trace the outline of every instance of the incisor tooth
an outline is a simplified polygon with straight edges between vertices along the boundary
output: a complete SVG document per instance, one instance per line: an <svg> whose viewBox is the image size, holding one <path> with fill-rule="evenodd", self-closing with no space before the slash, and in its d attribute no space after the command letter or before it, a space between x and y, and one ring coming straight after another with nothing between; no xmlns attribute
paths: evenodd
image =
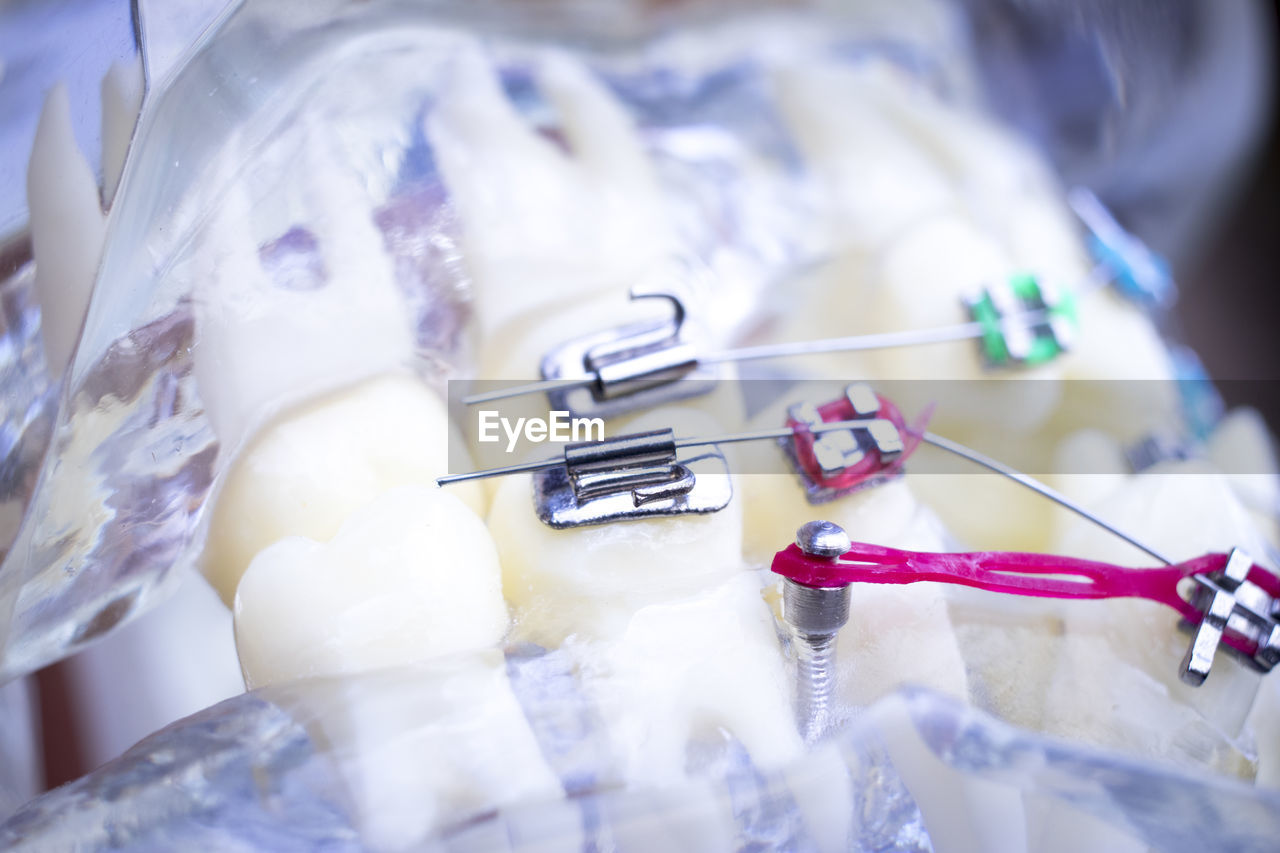
<svg viewBox="0 0 1280 853"><path fill-rule="evenodd" d="M36 263L35 291L41 307L41 333L50 376L60 376L75 348L93 287L105 235L105 218L101 210L96 177L76 143L72 128L70 107L66 85L59 83L48 94L37 126L27 174L27 194L33 255Z"/></svg>
<svg viewBox="0 0 1280 853"><path fill-rule="evenodd" d="M102 140L103 202L109 206L113 200L141 107L145 84L141 56L132 61L118 61L113 63L102 80L101 89L102 113Z"/></svg>

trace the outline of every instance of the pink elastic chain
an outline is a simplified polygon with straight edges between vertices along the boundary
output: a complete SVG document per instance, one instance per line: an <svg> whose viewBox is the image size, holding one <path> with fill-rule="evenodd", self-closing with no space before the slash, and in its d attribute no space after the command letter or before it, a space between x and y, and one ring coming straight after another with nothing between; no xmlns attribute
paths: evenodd
<svg viewBox="0 0 1280 853"><path fill-rule="evenodd" d="M1095 561L1032 553L996 552L940 553L907 551L854 542L850 550L835 560L809 556L794 543L774 556L772 571L800 584L815 587L834 587L854 583L905 584L926 581L956 584L1007 594L1068 599L1143 598L1169 606L1193 624L1198 624L1205 615L1178 594L1178 583L1185 578L1223 571L1229 555L1211 554L1170 566L1151 568L1128 568ZM1247 577L1273 597L1280 597L1280 578L1255 564ZM1229 632L1223 641L1249 656L1257 651L1256 644Z"/></svg>

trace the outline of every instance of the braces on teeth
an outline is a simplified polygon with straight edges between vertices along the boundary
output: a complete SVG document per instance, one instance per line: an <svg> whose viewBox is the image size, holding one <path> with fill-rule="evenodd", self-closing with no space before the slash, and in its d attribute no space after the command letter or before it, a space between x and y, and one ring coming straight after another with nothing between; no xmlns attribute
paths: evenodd
<svg viewBox="0 0 1280 853"><path fill-rule="evenodd" d="M689 312L679 293L659 286L632 289L631 299L665 299L673 310L670 320L632 324L573 339L548 352L540 365L544 381L470 395L462 399L466 406L542 392L548 393L552 408L581 416L607 417L707 393L717 376L713 366L722 363L919 346L977 338L986 364L993 368L1047 363L1071 348L1079 323L1075 294L1032 275L1020 274L962 298L971 322L934 328L755 346L703 353L680 336ZM1069 195L1069 202L1090 233L1090 243L1097 265L1080 288L1081 294L1111 281L1126 296L1145 305L1167 306L1174 299L1175 289L1167 263L1121 226L1089 190L1077 186ZM676 382L681 379L706 380L704 384Z"/></svg>
<svg viewBox="0 0 1280 853"><path fill-rule="evenodd" d="M1270 672L1280 661L1280 577L1253 562L1242 550L1210 555L1156 569L1133 569L1100 562L1042 554L1007 552L921 553L850 541L844 530L831 522L813 521L798 529L795 543L776 553L771 570L784 578L782 614L795 639L798 667L797 714L807 740L819 737L829 722L835 637L848 618L851 585L855 583L906 584L926 581L962 585L1005 594L1070 599L1144 598L1167 606L1177 611L1194 635L1178 670L1182 681L1195 687L1204 683L1220 645L1260 672ZM1195 584L1187 597L1179 592L1180 582L1189 579Z"/></svg>
<svg viewBox="0 0 1280 853"><path fill-rule="evenodd" d="M1073 297L1023 274L1004 286L992 286L964 302L972 318L971 322L934 328L755 346L704 353L680 336L688 311L679 294L669 290L632 291L632 299L663 298L672 305L672 318L666 322L633 324L571 340L548 353L542 363L543 381L468 395L461 402L472 405L543 392L548 394L552 407L582 417L608 417L709 392L715 364L841 352L864 351L917 346L971 339L979 340L986 363L996 368L1020 363L1031 366L1048 362L1071 346L1077 321ZM708 381L679 383L683 379Z"/></svg>
<svg viewBox="0 0 1280 853"><path fill-rule="evenodd" d="M1111 278L1120 293L1138 304L1148 307L1168 308L1176 298L1176 289L1168 263L1141 240L1122 227L1097 197L1086 187L1074 187L1067 195L1067 202L1088 230L1090 247L1096 261L1110 270Z"/></svg>
<svg viewBox="0 0 1280 853"><path fill-rule="evenodd" d="M900 477L905 461L923 442L999 474L1056 503L1169 566L1174 561L1045 484L975 450L924 429L923 424L908 426L897 406L862 383L852 383L841 398L818 406L807 402L791 406L785 427L711 437L677 438L671 429L629 434L608 439L567 444L560 457L440 477L437 485L523 473L534 473L535 507L540 521L556 529L651 517L714 512L724 508L733 496L728 477L698 478L698 474L729 474L727 463L715 445L776 439L800 479L810 504L818 504ZM694 448L709 448L695 455L682 452Z"/></svg>
<svg viewBox="0 0 1280 853"><path fill-rule="evenodd" d="M556 529L647 517L715 512L727 506L732 496L727 464L716 445L751 441L792 438L797 432L789 427L711 437L676 438L672 429L629 434L601 440L567 444L561 457L437 478L438 485L523 473L534 473L535 507L541 521ZM864 429L872 422L870 418L827 423L804 429L819 434ZM699 474L718 474L723 476L698 478ZM699 453L685 453L692 448L703 448Z"/></svg>

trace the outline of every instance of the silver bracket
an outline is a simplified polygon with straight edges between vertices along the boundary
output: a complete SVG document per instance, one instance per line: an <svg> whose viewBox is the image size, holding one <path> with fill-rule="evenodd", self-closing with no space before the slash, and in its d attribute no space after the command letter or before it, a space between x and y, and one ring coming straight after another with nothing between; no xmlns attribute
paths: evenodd
<svg viewBox="0 0 1280 853"><path fill-rule="evenodd" d="M652 517L714 512L726 507L733 496L726 459L714 445L684 452L677 446L672 429L627 435L599 442L572 443L565 448L566 465L538 471L534 476L534 498L538 519L551 527L559 529Z"/></svg>
<svg viewBox="0 0 1280 853"><path fill-rule="evenodd" d="M1254 562L1242 549L1232 550L1224 570L1207 576L1212 585L1198 584L1191 595L1191 603L1205 614L1202 621L1194 627L1192 640L1181 665L1180 676L1183 681L1194 686L1202 684L1209 674L1215 654L1224 635L1229 633L1244 638L1257 646L1257 652L1245 660L1260 672L1269 672L1280 660L1280 603L1247 577Z"/></svg>
<svg viewBox="0 0 1280 853"><path fill-rule="evenodd" d="M881 408L878 398L866 383L854 383L846 387L845 396L852 409L853 418L866 419L866 422L844 429L824 432L816 438L813 447L814 455L826 479L838 476L850 467L863 461L869 451L876 450L882 463L887 464L898 458L905 450L903 439L896 425L890 420L878 417ZM805 489L807 500L813 505L825 503L850 493L894 479L896 475L876 474L846 488L835 488L823 485L810 477L801 464L792 439L788 438L779 441L794 471L798 474ZM808 402L792 405L788 411L790 418L814 428L825 423L815 404Z"/></svg>
<svg viewBox="0 0 1280 853"><path fill-rule="evenodd" d="M669 300L672 308L672 319L631 324L573 339L551 350L542 358L541 371L544 380L569 379L587 374L596 377L592 385L557 389L548 392L551 409L569 412L571 417L611 417L709 393L719 373L714 366L700 366L694 346L682 340L681 334L686 316L686 308L679 295L666 289L632 290L632 300L652 298Z"/></svg>

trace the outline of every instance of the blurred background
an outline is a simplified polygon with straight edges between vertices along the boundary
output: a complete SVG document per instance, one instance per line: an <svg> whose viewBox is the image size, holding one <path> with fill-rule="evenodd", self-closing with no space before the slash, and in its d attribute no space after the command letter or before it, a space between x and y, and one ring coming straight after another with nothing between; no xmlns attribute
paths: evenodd
<svg viewBox="0 0 1280 853"><path fill-rule="evenodd" d="M1280 124L1277 120L1277 4L1271 0L1125 0L955 0L969 20L979 73L991 107L1045 149L1067 180L1091 186L1125 224L1171 260L1181 291L1175 311L1177 333L1199 354L1229 406L1254 405L1280 431L1280 335L1275 334L1280 304L1274 265L1280 232ZM25 173L35 127L46 92L59 80L68 86L76 139L104 184L99 85L112 63L136 63L153 93L225 7L223 0L137 0L0 0L0 279L28 257ZM52 787L81 775L121 743L104 744L85 722L96 714L121 717L117 731L128 731L129 707L97 708L87 687L83 655L41 671L36 679L45 786ZM622 4L631 11L641 6L655 28L666 26L688 7L758 6L726 2L659 2ZM125 678L123 670L104 669L101 656L95 670L99 679ZM546 0L526 0L550 7L573 5Z"/></svg>

